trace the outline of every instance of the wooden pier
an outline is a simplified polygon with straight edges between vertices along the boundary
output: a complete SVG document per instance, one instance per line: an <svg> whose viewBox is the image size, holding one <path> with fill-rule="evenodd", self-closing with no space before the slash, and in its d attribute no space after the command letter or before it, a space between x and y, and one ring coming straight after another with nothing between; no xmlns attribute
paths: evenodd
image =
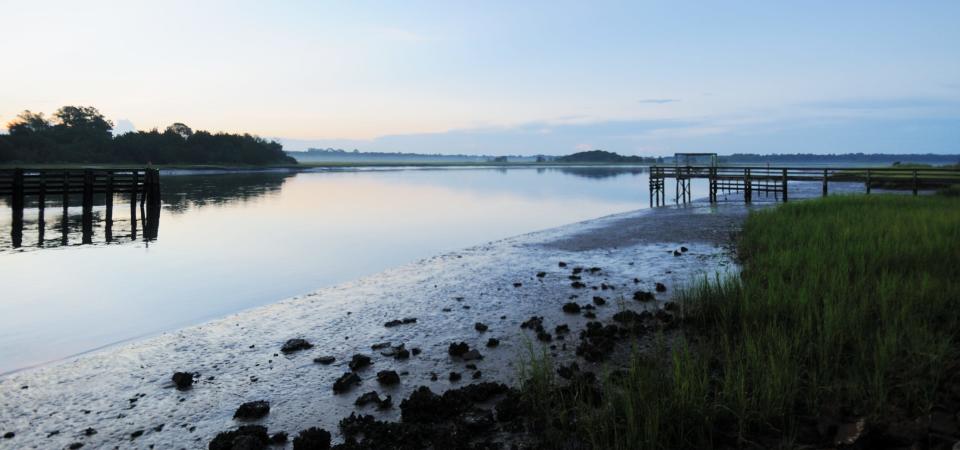
<svg viewBox="0 0 960 450"><path fill-rule="evenodd" d="M960 170L944 168L880 167L787 167L753 166L685 165L671 166L650 166L649 186L651 207L665 205L666 201L668 179L673 179L674 189L674 202L678 204L692 201L692 179L707 179L709 188L708 199L715 204L722 193L742 193L745 203L751 203L755 195L762 194L768 196L773 195L774 199L786 202L789 198L789 182L821 182L821 195L827 196L830 183L843 182L864 183L867 195L874 187L894 186L898 189L909 189L915 196L921 190L960 184Z"/></svg>
<svg viewBox="0 0 960 450"><path fill-rule="evenodd" d="M62 233L61 244L66 246L69 232L69 209L71 196L80 196L82 237L83 244L92 243L94 197L102 195L105 208L105 238L107 242L113 241L114 201L116 196L127 196L129 200L131 239L137 239L137 217L138 201L144 240L156 239L159 225L160 199L160 178L158 169L133 168L129 169L42 169L16 168L12 169L0 169L0 197L9 197L12 214L11 244L16 248L22 245L24 211L28 200L35 200L38 211L38 242L44 241L46 203L49 199L59 199L62 210L61 229Z"/></svg>

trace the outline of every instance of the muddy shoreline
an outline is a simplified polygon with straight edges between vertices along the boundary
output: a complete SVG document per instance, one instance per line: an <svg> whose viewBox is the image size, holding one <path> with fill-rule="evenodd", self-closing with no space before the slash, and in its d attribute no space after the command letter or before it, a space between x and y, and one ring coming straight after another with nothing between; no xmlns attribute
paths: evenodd
<svg viewBox="0 0 960 450"><path fill-rule="evenodd" d="M625 213L494 242L430 258L349 283L325 289L195 326L0 378L0 432L15 435L0 441L1 448L64 448L79 442L86 448L205 448L218 433L252 423L293 435L312 426L331 431L334 443L343 440L337 423L352 413L368 414L380 421L400 420L400 402L422 385L437 393L485 381L516 386L520 361L534 351L546 350L561 364L577 361L586 369L593 363L578 359L576 334L591 322L612 323L614 314L625 310L657 312L669 301L676 286L697 276L726 270L733 265L725 246L750 208L733 203L716 206L698 204ZM269 412L258 418L234 418L240 404L262 400L269 402ZM371 391L393 400L390 408L374 401L357 407L358 397ZM533 316L542 317L543 331L552 335L547 343L534 327L520 327ZM178 390L171 378L176 371L192 375L190 387ZM355 353L371 357L369 367L349 367ZM450 345L462 343L479 354L452 353ZM281 350L290 339L305 339L309 345L298 345ZM639 291L654 293L653 301L633 299ZM356 373L357 379L342 380L346 373ZM493 338L499 345L487 347Z"/></svg>

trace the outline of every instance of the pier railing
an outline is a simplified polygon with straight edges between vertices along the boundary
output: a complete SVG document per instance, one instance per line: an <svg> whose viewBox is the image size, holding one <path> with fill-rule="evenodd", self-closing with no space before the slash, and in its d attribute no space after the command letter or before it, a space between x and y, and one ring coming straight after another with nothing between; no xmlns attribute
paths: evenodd
<svg viewBox="0 0 960 450"><path fill-rule="evenodd" d="M35 200L38 208L38 231L42 242L44 229L46 202L51 199L59 199L63 212L63 233L66 240L68 210L72 195L81 197L82 214L81 218L83 242L88 244L92 238L94 195L103 195L106 212L106 235L108 242L112 237L112 227L114 212L114 200L117 195L128 195L132 238L136 239L137 205L139 200L140 215L145 239L156 239L160 206L160 178L158 170L141 168L119 169L43 169L15 168L11 169L0 169L0 197L9 197L12 214L12 242L14 247L20 247L22 239L24 210L28 199Z"/></svg>
<svg viewBox="0 0 960 450"><path fill-rule="evenodd" d="M650 166L650 204L659 206L666 203L666 187L668 178L674 180L676 203L692 201L691 180L696 179L707 179L709 186L709 200L716 203L720 192L742 192L746 203L751 202L755 193L773 194L776 199L787 201L789 197L789 181L822 182L822 195L827 196L830 182L849 182L864 183L867 194L874 188L890 188L911 190L915 196L921 190L960 184L960 170L949 168L877 167L789 167L757 166Z"/></svg>

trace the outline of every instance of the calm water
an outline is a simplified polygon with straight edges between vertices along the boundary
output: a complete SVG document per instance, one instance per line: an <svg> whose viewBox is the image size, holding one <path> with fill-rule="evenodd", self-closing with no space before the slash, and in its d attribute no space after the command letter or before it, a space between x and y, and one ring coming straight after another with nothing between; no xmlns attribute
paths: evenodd
<svg viewBox="0 0 960 450"><path fill-rule="evenodd" d="M38 242L37 208L26 212L22 249L10 248L10 209L0 205L0 373L69 356L110 344L195 323L356 278L428 256L518 234L648 206L647 175L640 169L569 168L530 169L429 169L199 175L165 175L158 238L150 242L131 239L128 220L114 222L112 244L104 243L104 222L96 223L92 245L80 245L79 208L71 208L67 223L67 243L64 247L59 206L48 204L43 245ZM103 216L103 207L94 211L97 221ZM117 206L118 218L129 209Z"/></svg>

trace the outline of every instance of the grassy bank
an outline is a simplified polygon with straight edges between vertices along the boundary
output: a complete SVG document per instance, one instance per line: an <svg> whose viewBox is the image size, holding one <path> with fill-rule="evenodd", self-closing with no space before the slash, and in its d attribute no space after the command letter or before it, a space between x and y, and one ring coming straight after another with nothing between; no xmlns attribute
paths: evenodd
<svg viewBox="0 0 960 450"><path fill-rule="evenodd" d="M538 405L551 404L545 437L555 443L576 438L595 448L688 448L835 445L846 436L861 444L928 439L930 414L942 410L952 421L960 402L960 338L960 197L852 196L797 202L750 214L737 247L744 269L738 277L700 280L678 295L683 317L681 328L670 337L644 336L662 343L655 352L635 353L624 369L601 377L601 382L562 390L550 389L549 367L539 360L524 392ZM863 433L855 432L858 424L866 425Z"/></svg>

